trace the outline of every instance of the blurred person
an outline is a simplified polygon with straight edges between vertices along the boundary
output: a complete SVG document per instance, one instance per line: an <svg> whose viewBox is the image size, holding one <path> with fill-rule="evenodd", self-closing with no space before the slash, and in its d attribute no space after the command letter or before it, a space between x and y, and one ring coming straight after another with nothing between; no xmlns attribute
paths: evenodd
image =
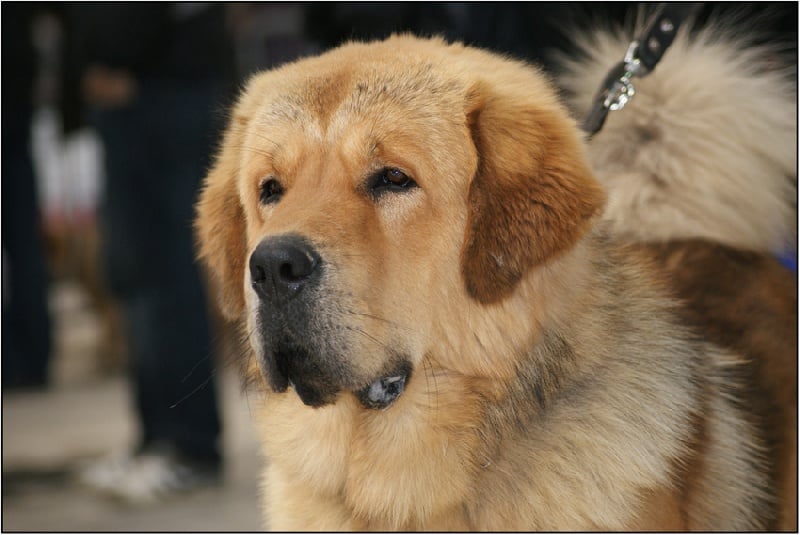
<svg viewBox="0 0 800 535"><path fill-rule="evenodd" d="M3 297L2 302L2 386L6 388L46 386L52 345L51 322L47 299L48 279L36 180L32 158L31 137L34 104L33 97L37 66L37 56L32 38L32 25L39 6L29 3L6 3L2 7L2 256Z"/></svg>
<svg viewBox="0 0 800 535"><path fill-rule="evenodd" d="M214 361L204 285L194 259L192 223L193 206L219 131L220 112L229 89L232 52L225 30L223 6L211 4L181 3L82 3L67 5L67 26L72 33L74 53L70 67L78 69L81 93L88 107L88 118L103 142L106 179L101 199L102 260L110 288L122 305L131 370L132 390L140 431L139 443L132 451L95 462L80 473L83 483L127 501L147 503L170 494L219 481L222 467L221 427L214 375Z"/></svg>
<svg viewBox="0 0 800 535"><path fill-rule="evenodd" d="M245 78L261 70L273 68L302 56L319 53L319 48L316 43L310 41L305 33L305 13L309 7L305 4L289 3L231 3L228 8L229 21L235 40L236 60L238 73Z"/></svg>
<svg viewBox="0 0 800 535"><path fill-rule="evenodd" d="M325 48L338 45L349 39L378 39L388 37L391 33L410 32L420 35L440 35L449 40L461 41L468 45L490 49L538 64L547 71L552 71L556 64L548 53L551 49L572 50L572 39L568 29L591 16L622 23L633 2L581 4L556 2L473 2L417 3L335 2L312 3L306 10L306 27L308 34Z"/></svg>
<svg viewBox="0 0 800 535"><path fill-rule="evenodd" d="M370 40L386 38L393 33L410 32L420 35L440 35L450 39L463 41L470 11L469 3L435 3L413 2L388 3L374 2L317 2L306 5L304 25L307 36L325 49L334 47L349 39ZM498 5L492 2L489 8Z"/></svg>

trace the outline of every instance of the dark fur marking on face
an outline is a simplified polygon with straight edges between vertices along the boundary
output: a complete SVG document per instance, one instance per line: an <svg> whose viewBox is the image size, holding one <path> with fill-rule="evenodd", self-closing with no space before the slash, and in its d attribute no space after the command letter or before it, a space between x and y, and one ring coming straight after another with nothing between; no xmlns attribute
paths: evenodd
<svg viewBox="0 0 800 535"><path fill-rule="evenodd" d="M322 369L317 358L310 353L307 348L293 342L287 338L282 338L275 346L275 351L271 358L266 357L267 379L274 392L285 392L288 386L293 387L303 403L312 407L318 407L334 402L340 389L336 381L328 370Z"/></svg>

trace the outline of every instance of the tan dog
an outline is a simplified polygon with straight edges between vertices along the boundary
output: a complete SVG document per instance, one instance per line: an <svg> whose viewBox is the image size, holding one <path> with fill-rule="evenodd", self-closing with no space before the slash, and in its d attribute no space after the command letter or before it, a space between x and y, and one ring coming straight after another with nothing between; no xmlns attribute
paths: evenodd
<svg viewBox="0 0 800 535"><path fill-rule="evenodd" d="M668 276L668 280L688 305L684 316L711 341L747 357L751 376L756 378L749 395L740 400L752 407L767 434L769 446L778 462L772 464L772 485L780 489L781 519L775 528L797 532L797 277L773 257L796 246L797 152L797 106L796 65L783 65L776 46L758 45L745 37L749 32L718 19L698 32L682 32L652 74L636 82L637 95L623 111L611 114L603 130L589 144L589 157L598 178L610 189L605 218L617 234L637 243ZM583 59L565 61L569 73L562 80L574 96L574 109L589 109L592 80L603 78L598 69L615 64L624 53L631 37L608 31L587 34Z"/></svg>
<svg viewBox="0 0 800 535"><path fill-rule="evenodd" d="M265 471L265 513L271 530L513 530L766 529L776 517L766 444L748 407L739 402L748 388L742 358L699 341L678 319L680 311L654 279L643 261L594 224L605 195L590 171L578 131L540 73L524 64L442 41L395 37L381 43L352 44L254 77L241 97L197 209L201 255L221 284L224 311L241 326L251 348L250 370L263 394L263 405L254 415L269 463Z"/></svg>

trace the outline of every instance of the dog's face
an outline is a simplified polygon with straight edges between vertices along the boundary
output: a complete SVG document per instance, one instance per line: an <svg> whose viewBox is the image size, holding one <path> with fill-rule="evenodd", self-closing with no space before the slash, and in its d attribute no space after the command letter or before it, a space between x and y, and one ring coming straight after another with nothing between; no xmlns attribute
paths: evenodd
<svg viewBox="0 0 800 535"><path fill-rule="evenodd" d="M366 408L384 408L392 404L425 358L451 360L454 366L469 366L473 355L443 355L442 340L449 336L474 336L466 308L498 309L515 294L533 270L574 246L603 202L603 194L586 168L575 128L536 71L483 52L437 41L397 37L379 43L351 45L254 77L241 98L199 203L197 224L202 256L221 282L223 307L229 317L243 319L255 357L268 386L278 393L292 386L306 405L319 406L334 402L342 392L353 392Z"/></svg>

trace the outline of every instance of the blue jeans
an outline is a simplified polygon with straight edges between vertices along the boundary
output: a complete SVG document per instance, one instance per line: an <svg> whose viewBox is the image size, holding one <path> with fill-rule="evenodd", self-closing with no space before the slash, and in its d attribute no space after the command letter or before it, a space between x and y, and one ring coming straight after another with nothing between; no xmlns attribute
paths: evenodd
<svg viewBox="0 0 800 535"><path fill-rule="evenodd" d="M168 443L187 455L217 462L220 457L219 437L221 429L213 374L215 370L205 290L195 259L192 225L193 208L202 179L207 170L218 132L219 107L224 94L219 84L151 81L142 83L135 101L123 108L92 110L93 122L104 144L106 178L101 210L103 253L102 258L110 288L122 303L130 349L134 397L141 426L143 447L157 443Z"/></svg>
<svg viewBox="0 0 800 535"><path fill-rule="evenodd" d="M2 147L2 241L3 257L2 356L2 383L4 387L27 386L40 386L46 384L52 346L51 323L47 301L48 277L38 202L37 188L31 153L31 131L32 109L24 103L17 103L13 106L3 107Z"/></svg>

